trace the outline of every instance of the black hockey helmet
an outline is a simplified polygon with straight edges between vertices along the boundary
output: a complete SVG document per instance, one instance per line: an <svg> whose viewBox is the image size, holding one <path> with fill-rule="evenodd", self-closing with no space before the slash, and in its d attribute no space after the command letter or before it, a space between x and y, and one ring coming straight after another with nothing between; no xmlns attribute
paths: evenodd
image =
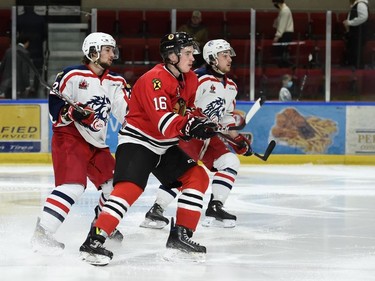
<svg viewBox="0 0 375 281"><path fill-rule="evenodd" d="M176 33L171 33L166 35L161 39L160 44L160 53L163 59L163 61L166 61L170 53L174 53L178 56L179 56L182 48L189 46L193 46L194 50L194 54L200 54L200 49L197 43L192 36L185 32L174 32Z"/></svg>

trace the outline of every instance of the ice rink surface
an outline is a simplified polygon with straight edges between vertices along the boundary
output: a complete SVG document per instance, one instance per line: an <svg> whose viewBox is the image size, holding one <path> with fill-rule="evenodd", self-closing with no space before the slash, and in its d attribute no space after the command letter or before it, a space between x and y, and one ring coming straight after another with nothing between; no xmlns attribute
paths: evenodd
<svg viewBox="0 0 375 281"><path fill-rule="evenodd" d="M208 252L205 262L177 261L169 262L162 259L169 228L155 230L140 228L140 224L155 198L158 183L154 177L150 177L149 184L145 192L129 211L118 227L126 235L122 244L106 241L106 247L114 252L114 258L107 267L95 267L80 261L78 250L88 232L99 193L90 186L77 203L56 235L58 240L65 243L66 247L63 256L53 257L41 256L31 251L30 240L45 198L53 186L52 166L8 166L0 165L0 281L43 280L116 281L170 280L177 281L239 280L254 281L258 280L317 281L356 281L375 280L375 166L307 165L256 165L242 166L234 188L226 204L227 210L237 215L237 226L232 229L206 228L199 226L194 236L194 240L206 246ZM175 203L166 210L166 215L174 216ZM210 197L206 194L205 205Z"/></svg>

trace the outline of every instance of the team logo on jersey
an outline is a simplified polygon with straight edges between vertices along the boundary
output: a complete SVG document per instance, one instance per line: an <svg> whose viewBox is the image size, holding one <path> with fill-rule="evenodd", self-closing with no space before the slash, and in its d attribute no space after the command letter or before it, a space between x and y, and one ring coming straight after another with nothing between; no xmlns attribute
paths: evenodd
<svg viewBox="0 0 375 281"><path fill-rule="evenodd" d="M110 115L111 109L111 103L109 99L106 97L94 96L85 104L91 107L95 112L95 121L88 127L91 131L96 132L100 130L105 127Z"/></svg>
<svg viewBox="0 0 375 281"><path fill-rule="evenodd" d="M215 93L216 87L212 84L210 88L210 93Z"/></svg>
<svg viewBox="0 0 375 281"><path fill-rule="evenodd" d="M223 117L225 112L225 103L226 105L225 99L218 97L206 106L206 109L202 112L213 121L215 122L219 122Z"/></svg>
<svg viewBox="0 0 375 281"><path fill-rule="evenodd" d="M84 78L83 81L82 79L79 83L79 87L78 85L79 89L87 90L89 84L88 83Z"/></svg>
<svg viewBox="0 0 375 281"><path fill-rule="evenodd" d="M156 90L160 90L162 86L162 84L160 80L156 78L152 80L153 86L155 91Z"/></svg>

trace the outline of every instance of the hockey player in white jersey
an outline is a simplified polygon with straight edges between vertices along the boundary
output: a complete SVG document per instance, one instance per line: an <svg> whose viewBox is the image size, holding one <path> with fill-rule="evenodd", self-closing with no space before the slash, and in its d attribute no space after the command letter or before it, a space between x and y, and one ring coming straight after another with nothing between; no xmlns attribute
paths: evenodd
<svg viewBox="0 0 375 281"><path fill-rule="evenodd" d="M64 244L56 240L53 236L66 218L73 205L85 191L88 177L101 193L98 204L95 209L96 218L113 188L112 183L115 161L105 141L111 112L120 123L124 123L127 109L127 103L130 93L130 89L123 77L109 70L112 63L118 56L118 50L114 38L109 34L97 32L88 35L83 42L82 49L84 55L81 65L67 67L57 75L53 88L73 101L84 110L79 110L75 107L67 103L52 91L49 95L49 111L53 126L53 133L51 147L55 181L55 187L45 201L41 215L37 220L37 225L31 240L33 250L46 254L60 254L64 248ZM124 236L116 229L111 235L121 241Z"/></svg>
<svg viewBox="0 0 375 281"><path fill-rule="evenodd" d="M211 198L205 213L205 218L202 222L203 226L235 227L236 221L236 216L228 212L223 208L235 181L240 164L240 162L236 154L248 156L252 155L251 141L237 131L230 131L230 136L237 145L231 145L235 153L228 149L225 143L217 136L204 141L194 139L188 142L180 141L179 145L185 152L195 160L201 160L208 169L214 173L212 183L212 191ZM201 109L203 114L212 120L219 123L223 128L234 126L236 122L234 112L236 102L237 86L234 81L226 75L231 69L232 57L235 57L235 52L229 43L222 39L216 39L206 43L203 50L203 56L207 65L199 69L195 70L199 80L198 88L196 93L195 104L196 108ZM171 189L161 185L158 190L157 197L154 204L146 214L145 219L140 226L150 228L162 228L170 222L163 214L165 209L179 193L178 189Z"/></svg>

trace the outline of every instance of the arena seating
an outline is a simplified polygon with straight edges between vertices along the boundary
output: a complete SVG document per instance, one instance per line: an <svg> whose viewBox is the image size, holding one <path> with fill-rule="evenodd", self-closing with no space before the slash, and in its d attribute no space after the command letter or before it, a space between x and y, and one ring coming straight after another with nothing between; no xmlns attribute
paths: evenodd
<svg viewBox="0 0 375 281"><path fill-rule="evenodd" d="M134 84L138 78L150 69L152 67L149 65L144 65L124 64L116 64L111 67L111 70L122 75L130 85L134 85Z"/></svg>
<svg viewBox="0 0 375 281"><path fill-rule="evenodd" d="M345 42L342 40L332 40L331 43L331 64L334 66L340 66L344 65L345 59ZM326 50L326 40L316 40L315 42L314 55L314 61L317 66L322 66L325 64Z"/></svg>
<svg viewBox="0 0 375 281"><path fill-rule="evenodd" d="M361 100L371 100L373 101L375 97L375 78L374 80L375 74L375 69L367 69L365 70L357 70L357 72L362 72L362 82L361 86L362 86L359 92L361 93Z"/></svg>
<svg viewBox="0 0 375 281"><path fill-rule="evenodd" d="M146 39L142 37L133 37L125 38L127 37L122 37L122 38L118 40L118 43L120 51L120 57L121 61L130 63L131 62L134 64L144 64L145 59L146 45Z"/></svg>
<svg viewBox="0 0 375 281"><path fill-rule="evenodd" d="M293 13L294 31L294 40L304 40L308 38L309 38L309 14L306 12L296 12L298 13Z"/></svg>
<svg viewBox="0 0 375 281"><path fill-rule="evenodd" d="M225 16L226 30L226 36L229 40L234 39L249 39L250 37L250 10L246 11L230 11L226 12Z"/></svg>
<svg viewBox="0 0 375 281"><path fill-rule="evenodd" d="M314 12L309 14L309 37L313 39L325 39L326 29L326 13L324 12Z"/></svg>
<svg viewBox="0 0 375 281"><path fill-rule="evenodd" d="M157 38L147 38L146 45L146 63L149 63L154 64L160 62L161 62L162 57L161 59L159 48L160 43L160 39L159 37Z"/></svg>
<svg viewBox="0 0 375 281"><path fill-rule="evenodd" d="M202 23L207 27L209 36L210 39L225 38L226 38L225 29L224 11L202 11Z"/></svg>
<svg viewBox="0 0 375 281"><path fill-rule="evenodd" d="M149 37L160 37L170 32L171 28L171 18L170 11L146 11L146 17L145 15L146 25L146 36Z"/></svg>
<svg viewBox="0 0 375 281"><path fill-rule="evenodd" d="M5 53L5 51L9 48L11 43L11 39L7 36L0 36L0 62L3 57Z"/></svg>
<svg viewBox="0 0 375 281"><path fill-rule="evenodd" d="M230 72L230 77L235 81L238 87L238 94L237 98L243 100L250 100L250 69L247 67L239 67L233 66L231 74ZM255 71L255 91L257 94L257 96L261 96L261 89L262 91L261 84L261 80L263 73L263 69L256 66Z"/></svg>
<svg viewBox="0 0 375 281"><path fill-rule="evenodd" d="M250 51L250 40L248 39L233 39L229 41L237 56L233 58L233 60L232 64L238 66L248 66L250 62L250 55L249 57Z"/></svg>
<svg viewBox="0 0 375 281"><path fill-rule="evenodd" d="M256 32L257 38L266 39L273 39L275 34L275 29L273 26L273 24L278 15L277 12L261 11L257 11L256 14Z"/></svg>
<svg viewBox="0 0 375 281"><path fill-rule="evenodd" d="M299 97L304 100L324 99L324 75L325 53L326 12L293 12L295 31L293 42L299 42L288 47L290 60L294 66L290 68L277 68L277 59L274 55L272 41L275 31L272 25L277 16L277 11L256 11L256 68L255 87L256 95L265 94L268 99L278 99L278 93L281 86L281 76L286 73L292 74L295 83L294 92L294 98ZM98 28L109 32L118 30L120 37L119 41L121 46L122 72L131 83L156 63L161 61L159 50L160 37L169 31L171 23L170 11L121 11L110 11L98 13ZM203 20L209 31L209 38L223 38L228 40L235 50L237 55L233 60L231 75L238 85L240 99L249 99L250 25L250 11L201 11ZM357 70L345 69L344 64L345 49L343 21L347 16L347 12L332 12L332 45L331 49L332 79L331 94L333 99L348 98L356 98L356 93L363 90L365 96L369 96L374 87L372 81L373 70ZM375 38L372 38L374 31L369 31L369 38L374 39L367 42L364 51L367 68L375 68ZM188 21L191 16L192 10L177 10L177 28ZM307 79L301 93L300 86L305 75ZM100 17L106 18L106 26L101 25ZM375 17L371 15L369 21L369 26L374 21Z"/></svg>
<svg viewBox="0 0 375 281"><path fill-rule="evenodd" d="M146 34L146 18L145 11L143 10L121 10L117 13L119 13L119 31L121 36L130 37L144 37Z"/></svg>
<svg viewBox="0 0 375 281"><path fill-rule="evenodd" d="M363 59L367 67L370 68L374 69L375 67L375 40L368 40L365 44L363 52Z"/></svg>
<svg viewBox="0 0 375 281"><path fill-rule="evenodd" d="M118 28L119 21L118 20L118 12L114 10L98 10L97 13L97 31L103 32L115 35L119 33Z"/></svg>
<svg viewBox="0 0 375 281"><path fill-rule="evenodd" d="M0 9L0 36L8 36L10 35L11 27L11 9Z"/></svg>

